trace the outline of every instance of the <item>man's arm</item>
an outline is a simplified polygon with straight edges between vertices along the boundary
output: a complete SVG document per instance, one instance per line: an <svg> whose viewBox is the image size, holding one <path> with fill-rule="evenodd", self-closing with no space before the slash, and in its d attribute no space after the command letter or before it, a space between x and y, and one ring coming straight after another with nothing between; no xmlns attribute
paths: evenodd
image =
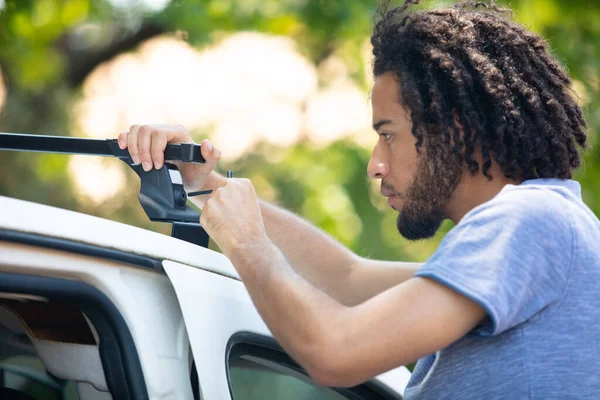
<svg viewBox="0 0 600 400"><path fill-rule="evenodd" d="M293 214L261 201L261 209L268 236L281 250L294 269L311 283L346 305L358 304L391 287L410 278L420 265L409 263L371 261L357 256L329 236ZM136 163L141 163L146 171L153 167L158 169L163 167L165 145L193 141L186 129L180 125L133 125L128 132L120 133L118 142L121 149L127 148ZM194 164L178 163L186 190L191 191L219 188L226 184L227 180L213 171L221 156L220 150L212 145L207 139L201 142L201 152L207 162L203 164ZM208 196L201 196L190 199L202 209Z"/></svg>
<svg viewBox="0 0 600 400"><path fill-rule="evenodd" d="M261 200L260 209L268 237L281 251L294 270L312 284L345 305L350 306L359 304L395 285L410 279L422 264L418 263L369 260L358 256L327 234L293 213ZM212 172L210 183L214 187L224 186L227 179ZM193 198L194 203L202 208L206 199Z"/></svg>
<svg viewBox="0 0 600 400"><path fill-rule="evenodd" d="M294 214L261 200L260 207L268 237L278 249L279 248L293 269L312 284L331 296L344 305L350 306L359 304L395 285L410 279L422 264L418 263L383 261L372 260L360 257L321 230Z"/></svg>
<svg viewBox="0 0 600 400"><path fill-rule="evenodd" d="M405 365L451 344L473 329L486 316L483 308L473 301L432 280L425 278L413 278L383 292L355 307L347 307L316 288L294 272L281 252L272 244L265 241L250 247L238 248L228 254L242 278L259 313L275 337L316 382L325 386L344 387L354 386L401 365Z"/></svg>
<svg viewBox="0 0 600 400"><path fill-rule="evenodd" d="M278 341L307 371L318 382L327 386L353 386L395 367L406 364L445 347L462 337L482 321L486 313L478 303L428 278L414 278L397 285L354 307L345 306L311 284L294 271L281 251L272 242L267 235L258 199L250 181L242 179L232 179L224 187L217 189L205 205L200 221L236 268L262 318Z"/></svg>

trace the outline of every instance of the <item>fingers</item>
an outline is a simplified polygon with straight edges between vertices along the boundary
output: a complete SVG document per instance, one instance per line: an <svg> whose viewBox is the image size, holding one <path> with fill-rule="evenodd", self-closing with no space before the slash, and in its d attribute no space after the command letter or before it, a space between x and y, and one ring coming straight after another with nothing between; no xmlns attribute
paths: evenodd
<svg viewBox="0 0 600 400"><path fill-rule="evenodd" d="M164 152L168 143L168 139L165 135L161 135L154 131L151 136L152 140L151 141L151 155L155 169L160 169L164 164Z"/></svg>
<svg viewBox="0 0 600 400"><path fill-rule="evenodd" d="M138 133L140 126L138 125L132 125L129 132L127 136L127 145L130 154L135 165L139 165L140 163L139 153L138 146Z"/></svg>
<svg viewBox="0 0 600 400"><path fill-rule="evenodd" d="M128 148L133 161L137 165L141 164L145 171L150 171L154 165L155 169L160 169L164 164L164 152L169 138L168 134L157 129L150 125L132 125L128 133L123 133L119 135L119 144L120 148Z"/></svg>
<svg viewBox="0 0 600 400"><path fill-rule="evenodd" d="M118 137L118 144L120 149L124 149L127 148L127 137L129 132L123 132L125 133L120 133Z"/></svg>
<svg viewBox="0 0 600 400"><path fill-rule="evenodd" d="M221 249L225 255L234 250L238 245L246 243L255 243L262 240L267 240L267 237L258 200L251 181L247 179L230 178L225 186L215 189L204 205L200 218L200 223Z"/></svg>
<svg viewBox="0 0 600 400"><path fill-rule="evenodd" d="M192 139L182 125L131 125L129 132L121 133L118 137L118 144L121 149L128 149L134 164L141 165L145 171L150 171L153 167L159 169L163 167L164 163L164 152L168 143L175 144L185 142L192 142ZM201 174L205 171L212 171L221 157L221 153L219 149L213 146L211 142L207 140L203 140L201 144L201 152L206 161L204 165L198 167Z"/></svg>
<svg viewBox="0 0 600 400"><path fill-rule="evenodd" d="M221 151L217 148L208 140L204 139L201 144L201 151L202 155L206 161L207 166L212 170L217 163L221 157Z"/></svg>
<svg viewBox="0 0 600 400"><path fill-rule="evenodd" d="M210 201L217 202L222 201L225 199L240 201L249 197L256 197L256 191L251 181L246 178L228 178L226 184L222 186L214 189L208 198L206 203L207 205Z"/></svg>
<svg viewBox="0 0 600 400"><path fill-rule="evenodd" d="M153 162L152 157L150 152L151 148L152 134L153 131L151 127L147 125L142 125L138 131L138 146L139 156L143 169L147 172L151 170L153 166Z"/></svg>

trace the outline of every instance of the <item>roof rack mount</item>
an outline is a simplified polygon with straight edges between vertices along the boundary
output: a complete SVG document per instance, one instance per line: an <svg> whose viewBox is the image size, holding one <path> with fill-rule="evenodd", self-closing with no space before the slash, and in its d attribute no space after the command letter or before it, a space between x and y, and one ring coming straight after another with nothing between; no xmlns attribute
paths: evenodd
<svg viewBox="0 0 600 400"><path fill-rule="evenodd" d="M153 168L150 172L144 171L142 167L134 163L127 150L120 149L116 139L96 139L8 133L0 133L0 150L24 151L52 153L105 156L119 158L135 171L141 181L140 191L138 196L140 204L151 221L172 223L172 236L179 239L208 248L209 236L199 222L200 214L187 205L187 195L184 189L179 171L176 165L167 162L164 167L158 170ZM174 145L167 145L165 152L165 161L174 161L196 163L204 163L206 159L202 158L200 144L182 143Z"/></svg>

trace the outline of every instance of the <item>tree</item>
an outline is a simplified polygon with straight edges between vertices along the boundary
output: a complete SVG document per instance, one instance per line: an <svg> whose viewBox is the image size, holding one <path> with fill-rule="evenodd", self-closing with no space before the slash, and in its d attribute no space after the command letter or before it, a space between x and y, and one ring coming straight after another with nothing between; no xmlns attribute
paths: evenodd
<svg viewBox="0 0 600 400"><path fill-rule="evenodd" d="M131 1L121 8L107 0L7 0L0 17L0 64L8 94L0 119L0 131L72 135L71 114L85 78L102 63L126 52L133 51L146 40L159 35L183 32L191 44L200 48L236 31L251 30L294 38L304 55L317 65L334 53L344 60L353 78L366 90L369 65L363 61L363 46L369 36L377 4L375 0L358 1L296 0L173 0L163 9L152 9L140 1ZM244 158L224 167L235 168L237 175L253 178L259 192L308 218L333 234L360 254L375 257L424 259L434 250L443 232L433 240L407 246L397 239L394 223L395 215L369 197L369 185L365 170L370 151L349 141L339 141L323 149L313 151L307 141L285 150L262 144ZM596 143L600 124L599 72L600 68L600 5L590 0L515 0L504 2L514 8L517 20L546 37L557 56L569 69L588 115L590 143ZM106 217L164 232L167 228L147 221L137 202L135 185L129 187L123 195L97 207L73 195L73 187L67 176L67 156L1 153L0 158L0 194L17 197ZM600 187L594 183L600 176L600 151L593 147L586 155L586 164L576 176L582 183L585 201L600 216ZM435 4L448 4L452 1L439 1ZM272 162L274 154L279 162Z"/></svg>

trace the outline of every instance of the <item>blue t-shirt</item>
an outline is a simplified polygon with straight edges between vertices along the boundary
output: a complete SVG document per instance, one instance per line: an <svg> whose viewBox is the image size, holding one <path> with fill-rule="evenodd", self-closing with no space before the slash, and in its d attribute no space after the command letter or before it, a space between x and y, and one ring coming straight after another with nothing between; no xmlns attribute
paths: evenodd
<svg viewBox="0 0 600 400"><path fill-rule="evenodd" d="M453 344L418 362L405 393L407 399L600 399L600 221L582 201L579 184L573 180L539 179L527 181L520 185L508 185L493 199L471 210L447 235L436 252L416 274L439 282L475 301L487 311L488 316L480 326Z"/></svg>

